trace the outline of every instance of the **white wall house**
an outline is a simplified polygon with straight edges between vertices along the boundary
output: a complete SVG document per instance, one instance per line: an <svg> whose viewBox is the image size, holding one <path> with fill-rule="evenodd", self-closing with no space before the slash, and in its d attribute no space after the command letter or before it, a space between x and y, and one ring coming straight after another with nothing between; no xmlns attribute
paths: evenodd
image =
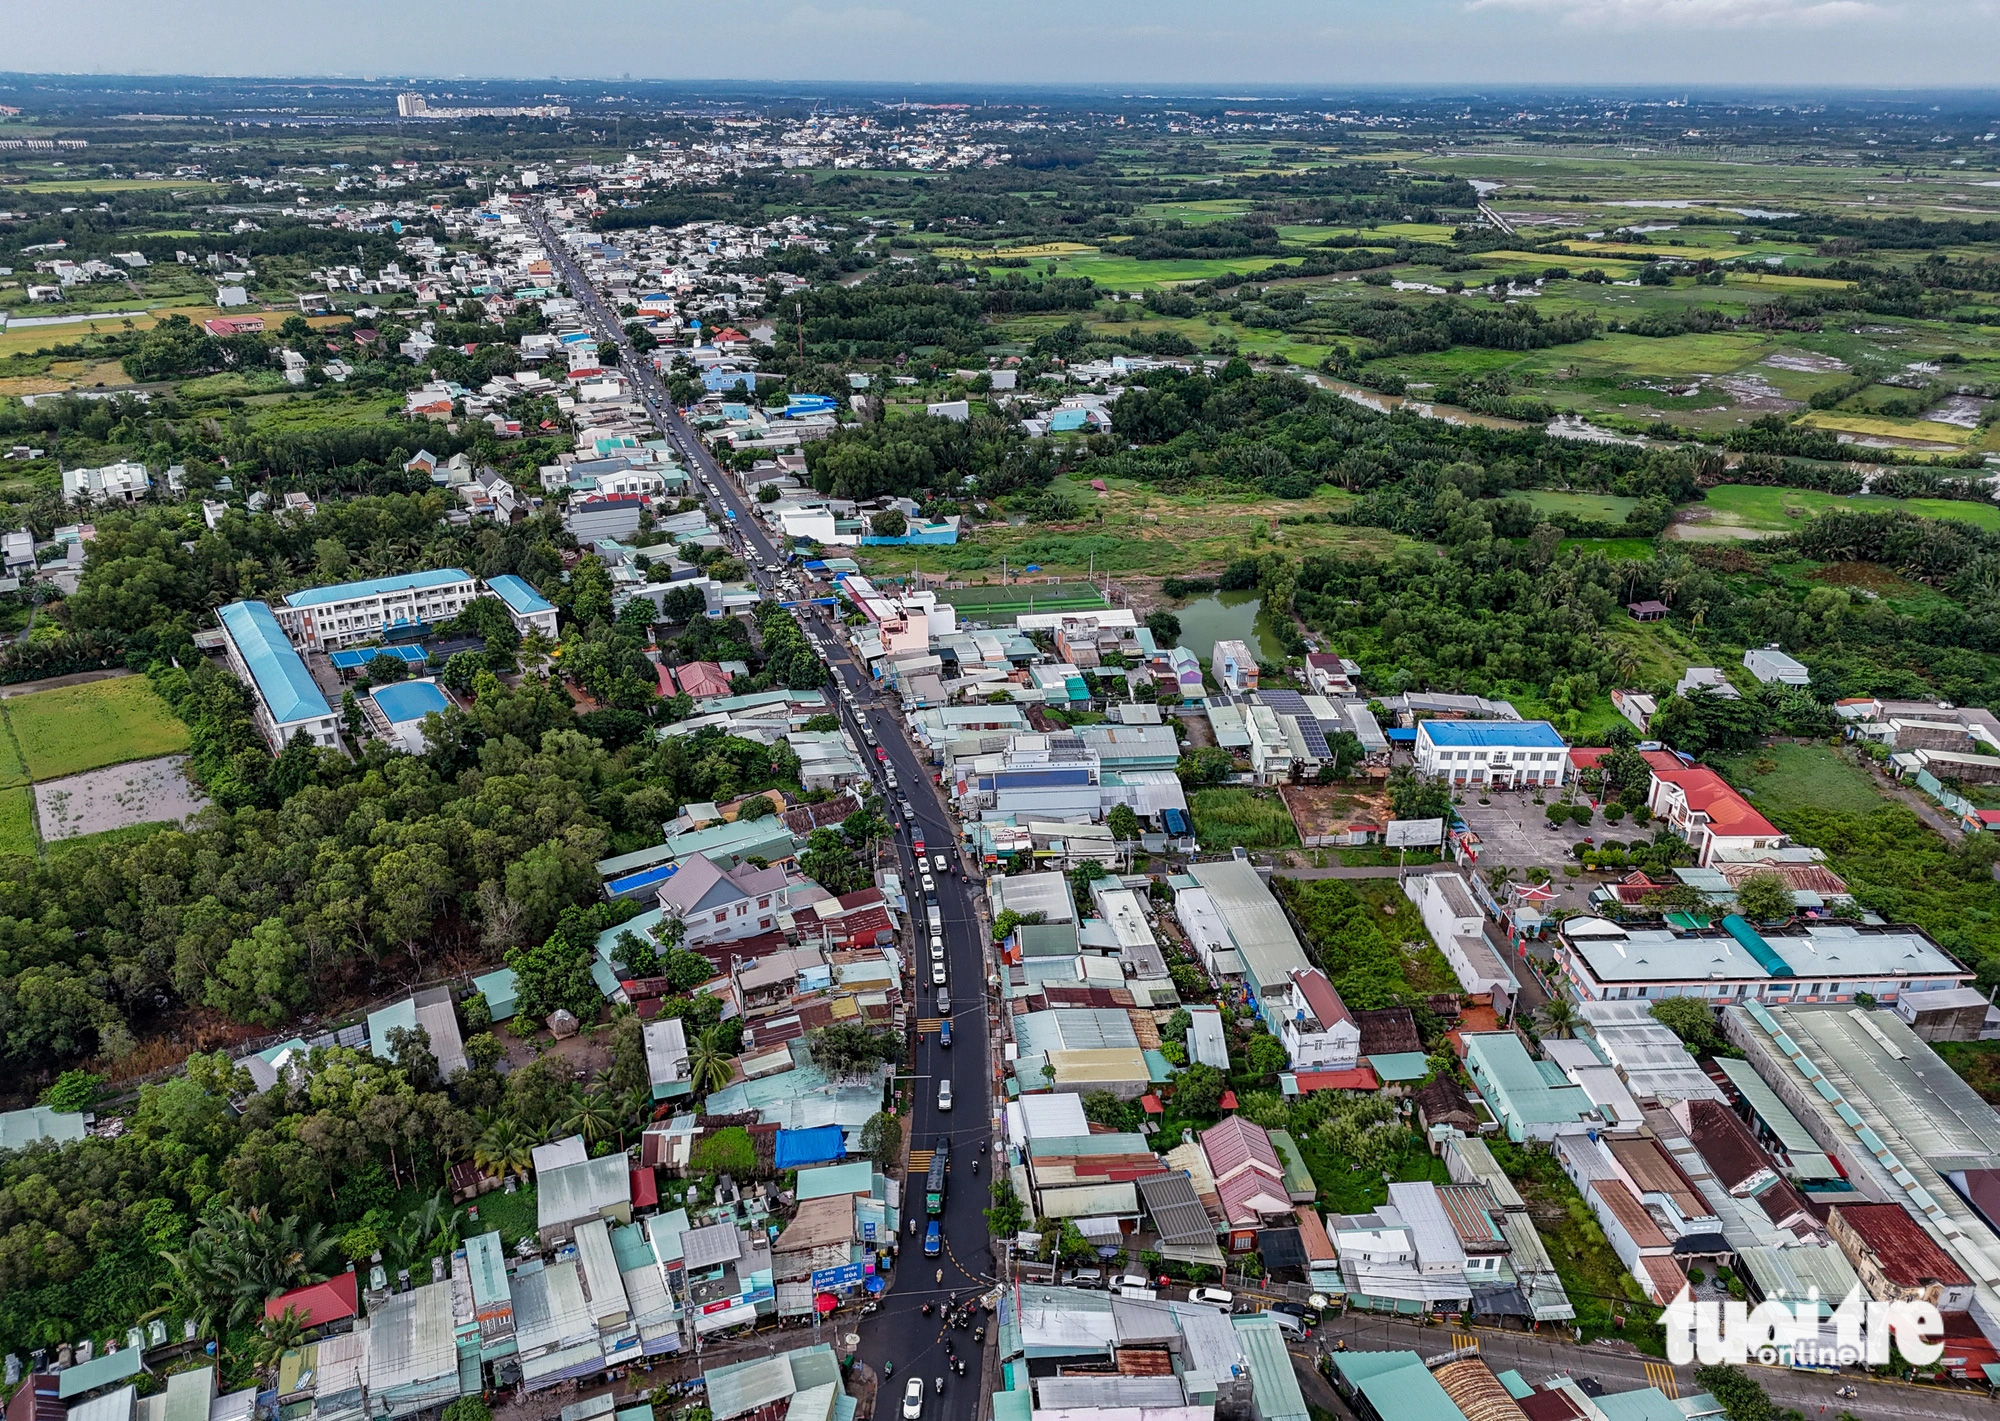
<svg viewBox="0 0 2000 1421"><path fill-rule="evenodd" d="M150 492L151 482L144 463L125 461L99 467L67 470L62 473L64 502L89 504L138 502Z"/></svg>
<svg viewBox="0 0 2000 1421"><path fill-rule="evenodd" d="M1425 719L1418 724L1415 743L1416 768L1420 774L1447 779L1452 783L1504 787L1529 785L1558 786L1565 783L1570 767L1567 744L1547 721L1478 721Z"/></svg>
<svg viewBox="0 0 2000 1421"><path fill-rule="evenodd" d="M1322 970L1314 968L1291 972L1291 992L1278 1006L1282 1018L1276 1025L1294 1071L1322 1071L1351 1070L1358 1066L1360 1035L1357 1023Z"/></svg>

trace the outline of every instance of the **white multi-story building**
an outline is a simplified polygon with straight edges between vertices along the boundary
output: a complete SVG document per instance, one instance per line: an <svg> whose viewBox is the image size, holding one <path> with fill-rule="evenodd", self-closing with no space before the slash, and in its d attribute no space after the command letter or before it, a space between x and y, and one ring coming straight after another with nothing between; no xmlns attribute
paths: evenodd
<svg viewBox="0 0 2000 1421"><path fill-rule="evenodd" d="M1420 774L1447 779L1453 783L1504 787L1526 785L1558 786L1564 783L1570 766L1567 744L1547 721L1477 721L1425 719L1418 724L1415 743L1416 768Z"/></svg>
<svg viewBox="0 0 2000 1421"><path fill-rule="evenodd" d="M151 490L150 478L144 463L124 461L96 468L81 468L63 471L62 479L64 501L70 503L132 503L144 498Z"/></svg>
<svg viewBox="0 0 2000 1421"><path fill-rule="evenodd" d="M339 748L337 719L310 673L265 602L244 601L224 605L218 614L224 636L224 654L233 672L252 693L252 719L273 750L278 754L295 733L304 730L316 746Z"/></svg>
<svg viewBox="0 0 2000 1421"><path fill-rule="evenodd" d="M1324 973L1316 968L1292 971L1290 996L1279 1004L1283 1016L1277 1027L1294 1072L1353 1070L1358 1065L1360 1034L1357 1023Z"/></svg>
<svg viewBox="0 0 2000 1421"><path fill-rule="evenodd" d="M553 642L558 634L556 609L523 579L510 573L487 579L487 587L504 605L517 630L525 636L531 630L538 631Z"/></svg>
<svg viewBox="0 0 2000 1421"><path fill-rule="evenodd" d="M295 645L309 649L331 649L383 637L389 633L451 620L479 595L477 579L461 569L444 568L306 590L288 595L275 617Z"/></svg>

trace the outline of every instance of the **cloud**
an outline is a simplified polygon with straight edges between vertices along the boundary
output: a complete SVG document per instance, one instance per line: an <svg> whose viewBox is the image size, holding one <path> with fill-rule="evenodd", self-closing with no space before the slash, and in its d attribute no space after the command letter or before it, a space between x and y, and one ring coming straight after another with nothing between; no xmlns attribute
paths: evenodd
<svg viewBox="0 0 2000 1421"><path fill-rule="evenodd" d="M1466 0L1467 11L1508 11L1550 15L1581 28L1610 29L1733 29L1775 27L1829 27L1886 16L1898 7L1867 0Z"/></svg>

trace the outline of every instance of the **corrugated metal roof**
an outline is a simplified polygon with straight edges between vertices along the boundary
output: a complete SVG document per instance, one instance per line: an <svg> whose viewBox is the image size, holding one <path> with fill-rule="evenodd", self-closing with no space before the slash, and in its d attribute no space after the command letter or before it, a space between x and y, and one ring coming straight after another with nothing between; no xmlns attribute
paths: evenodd
<svg viewBox="0 0 2000 1421"><path fill-rule="evenodd" d="M1180 1381L1174 1376L1145 1376L1105 1375L1101 1376L1059 1376L1042 1378L1035 1383L1038 1409L1097 1409L1123 1407L1180 1407L1185 1397Z"/></svg>
<svg viewBox="0 0 2000 1421"><path fill-rule="evenodd" d="M1214 1243L1217 1235L1216 1225L1202 1205L1188 1174L1183 1171L1150 1176L1136 1181L1136 1187L1162 1243Z"/></svg>
<svg viewBox="0 0 2000 1421"><path fill-rule="evenodd" d="M538 1228L549 1229L599 1215L601 1210L630 1203L630 1179L627 1155L613 1154L541 1173L538 1179Z"/></svg>
<svg viewBox="0 0 2000 1421"><path fill-rule="evenodd" d="M457 568L444 568L402 574L298 591L287 595L284 600L288 607L309 607L356 600L368 597L449 586L473 581L469 573Z"/></svg>
<svg viewBox="0 0 2000 1421"><path fill-rule="evenodd" d="M708 1406L715 1421L725 1421L790 1398L797 1390L789 1361L783 1356L771 1356L713 1369L704 1373Z"/></svg>
<svg viewBox="0 0 2000 1421"><path fill-rule="evenodd" d="M1267 1316L1259 1314L1232 1318L1250 1368L1256 1412L1260 1421L1308 1421L1308 1409L1295 1375L1283 1331ZM1396 1421L1420 1421L1386 1409L1383 1414L1396 1417Z"/></svg>
<svg viewBox="0 0 2000 1421"><path fill-rule="evenodd" d="M229 603L219 610L218 617L250 672L256 690L275 721L281 725L333 714L306 666L264 602Z"/></svg>
<svg viewBox="0 0 2000 1421"><path fill-rule="evenodd" d="M64 1369L60 1373L59 1399L66 1401L87 1392L136 1376L142 1370L143 1354L139 1348L122 1348L116 1352L98 1355L90 1360Z"/></svg>

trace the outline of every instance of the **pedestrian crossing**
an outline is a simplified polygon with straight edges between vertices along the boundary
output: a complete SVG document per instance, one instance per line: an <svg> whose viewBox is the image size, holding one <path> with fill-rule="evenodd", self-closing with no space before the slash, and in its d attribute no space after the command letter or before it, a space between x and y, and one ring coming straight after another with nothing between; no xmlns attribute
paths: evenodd
<svg viewBox="0 0 2000 1421"><path fill-rule="evenodd" d="M1471 1334L1454 1331L1451 1335L1452 1348L1456 1351L1478 1351L1480 1343L1477 1337Z"/></svg>
<svg viewBox="0 0 2000 1421"><path fill-rule="evenodd" d="M1671 1400L1677 1400L1679 1395L1674 1370L1668 1363L1647 1361L1644 1365L1645 1374L1649 1383Z"/></svg>
<svg viewBox="0 0 2000 1421"><path fill-rule="evenodd" d="M935 1152L929 1149L910 1151L908 1171L912 1178L928 1172Z"/></svg>
<svg viewBox="0 0 2000 1421"><path fill-rule="evenodd" d="M942 1018L934 1017L930 1018L919 1018L916 1024L919 1033L935 1033L940 1029Z"/></svg>

